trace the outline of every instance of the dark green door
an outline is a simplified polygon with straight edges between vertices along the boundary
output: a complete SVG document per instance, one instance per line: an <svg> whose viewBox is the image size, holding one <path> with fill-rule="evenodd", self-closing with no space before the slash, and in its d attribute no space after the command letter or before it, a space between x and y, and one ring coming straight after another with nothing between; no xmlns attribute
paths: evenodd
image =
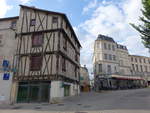
<svg viewBox="0 0 150 113"><path fill-rule="evenodd" d="M70 94L70 86L68 85L64 85L64 96L69 96Z"/></svg>
<svg viewBox="0 0 150 113"><path fill-rule="evenodd" d="M38 102L39 100L39 86L37 85L30 85L32 86L28 86L30 87L30 91L28 92L30 92L29 99L30 102Z"/></svg>
<svg viewBox="0 0 150 113"><path fill-rule="evenodd" d="M41 87L41 97L40 95L41 100L39 101L44 102L48 102L49 100L49 95L50 97L49 93L50 94L49 90L50 92L50 85L48 84L42 84Z"/></svg>
<svg viewBox="0 0 150 113"><path fill-rule="evenodd" d="M18 91L17 103L18 102L27 102L28 101L27 97L28 99L28 86L26 85L22 85L24 86L19 86Z"/></svg>

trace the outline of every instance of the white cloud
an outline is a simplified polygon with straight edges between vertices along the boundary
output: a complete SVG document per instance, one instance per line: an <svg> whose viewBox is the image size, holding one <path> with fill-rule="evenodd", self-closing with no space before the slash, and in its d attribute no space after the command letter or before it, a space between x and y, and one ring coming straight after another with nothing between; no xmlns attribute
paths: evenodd
<svg viewBox="0 0 150 113"><path fill-rule="evenodd" d="M91 9L96 7L98 2L96 1L98 0L91 0L93 1L89 2L89 4L83 8L83 12L81 13L85 14L86 13Z"/></svg>
<svg viewBox="0 0 150 113"><path fill-rule="evenodd" d="M128 49L130 54L144 55L148 56L148 51L143 45L141 42L141 39L137 31L130 26L129 23L135 23L135 24L139 23L138 19L141 14L140 8L141 9L142 8L141 1L139 0L125 0L127 1L122 0L122 1L117 3L117 4L110 1L108 2L105 0L100 2L102 3L98 5L91 14L91 18L82 23L76 28L78 30L76 30L79 35L81 42L83 47L81 51L81 64L87 64L87 66L92 72L92 65L91 67L92 61L92 55L93 51L91 48L91 46L99 34L107 35L112 37L119 43L126 45ZM89 6L87 6L87 10L83 9L83 13L85 11L89 11L90 10ZM85 33L87 33L88 34L84 36Z"/></svg>
<svg viewBox="0 0 150 113"><path fill-rule="evenodd" d="M30 2L34 0L18 0L23 4L25 4Z"/></svg>
<svg viewBox="0 0 150 113"><path fill-rule="evenodd" d="M0 8L0 18L3 18L7 12L8 10L12 9L12 6L7 4L7 1L5 0L1 0L0 3L1 3Z"/></svg>

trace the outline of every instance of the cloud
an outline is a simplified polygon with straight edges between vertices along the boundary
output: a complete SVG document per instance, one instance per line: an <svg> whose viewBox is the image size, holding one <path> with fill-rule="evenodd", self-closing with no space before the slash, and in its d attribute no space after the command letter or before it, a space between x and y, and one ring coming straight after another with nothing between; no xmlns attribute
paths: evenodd
<svg viewBox="0 0 150 113"><path fill-rule="evenodd" d="M0 9L0 18L3 18L7 12L8 10L12 9L12 6L7 4L7 1L5 0L1 0L0 4L1 2Z"/></svg>
<svg viewBox="0 0 150 113"><path fill-rule="evenodd" d="M140 8L141 10L142 6L142 5L140 0L129 0L123 1L125 0L120 0L120 2L114 3L113 4L113 0L108 2L106 0L102 1L100 2L102 3L96 3L99 5L95 7L94 6L93 4L94 9L91 13L89 5L86 6L87 9L83 8L83 12L90 13L90 18L86 20L82 23L76 27L76 31L79 36L83 47L81 51L81 64L87 64L90 71L92 72L92 65L91 67L92 61L92 57L93 51L91 48L94 42L98 35L99 34L107 35L114 38L116 42L126 45L129 51L129 54L143 55L146 56L148 55L148 51L143 45L141 42L141 39L137 31L130 26L129 23L135 23L135 24L139 23L138 19L141 14ZM83 35L86 34L88 35Z"/></svg>
<svg viewBox="0 0 150 113"><path fill-rule="evenodd" d="M85 14L86 13L91 9L96 7L98 2L96 1L98 0L91 0L93 1L89 2L89 4L83 8L83 10L82 14Z"/></svg>
<svg viewBox="0 0 150 113"><path fill-rule="evenodd" d="M34 0L19 0L19 2L22 2L20 3L24 4L28 3Z"/></svg>

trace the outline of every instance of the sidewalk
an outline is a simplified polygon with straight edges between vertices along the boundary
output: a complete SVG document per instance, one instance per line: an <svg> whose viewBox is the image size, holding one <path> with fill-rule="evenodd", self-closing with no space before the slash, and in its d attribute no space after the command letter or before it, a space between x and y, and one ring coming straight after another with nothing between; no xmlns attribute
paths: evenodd
<svg viewBox="0 0 150 113"><path fill-rule="evenodd" d="M64 112L58 111L45 111L31 110L0 110L0 113L150 113L150 111L142 110L109 110L95 111L74 111L76 112L68 111Z"/></svg>

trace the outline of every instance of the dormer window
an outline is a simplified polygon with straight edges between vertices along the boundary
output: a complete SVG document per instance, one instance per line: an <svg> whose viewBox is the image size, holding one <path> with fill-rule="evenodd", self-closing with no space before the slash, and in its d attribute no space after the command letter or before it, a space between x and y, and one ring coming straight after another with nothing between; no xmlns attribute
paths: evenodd
<svg viewBox="0 0 150 113"><path fill-rule="evenodd" d="M58 17L55 17L55 15L52 19L52 23L58 23Z"/></svg>
<svg viewBox="0 0 150 113"><path fill-rule="evenodd" d="M30 26L35 26L36 22L36 19L31 19L30 22Z"/></svg>

